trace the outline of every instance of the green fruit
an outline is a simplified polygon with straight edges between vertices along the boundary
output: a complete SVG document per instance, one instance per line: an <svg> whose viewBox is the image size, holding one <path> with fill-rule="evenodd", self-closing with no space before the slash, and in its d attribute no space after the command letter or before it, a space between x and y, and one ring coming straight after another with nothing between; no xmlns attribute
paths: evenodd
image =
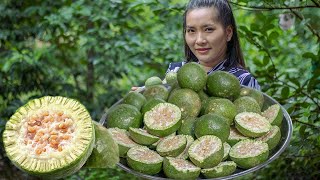
<svg viewBox="0 0 320 180"><path fill-rule="evenodd" d="M256 139L257 140L261 140L259 141L266 142L268 144L269 150L270 150L276 147L279 142L280 142L281 136L281 132L279 127L277 126L272 126L269 132L266 134Z"/></svg>
<svg viewBox="0 0 320 180"><path fill-rule="evenodd" d="M133 91L132 91L128 93L123 99L122 103L125 104L129 104L134 106L139 110L140 110L142 106L146 103L146 98L140 93Z"/></svg>
<svg viewBox="0 0 320 180"><path fill-rule="evenodd" d="M107 117L107 126L108 128L112 128L117 127L121 129L126 129L127 131L129 127L139 128L142 124L142 116L139 110L135 107L131 105L127 104L120 104L116 106L109 110Z"/></svg>
<svg viewBox="0 0 320 180"><path fill-rule="evenodd" d="M223 117L219 115L214 113L210 113L202 116L198 118L197 122L195 124L194 131L197 138L200 138L201 136L210 135L214 135L218 137L224 142L228 139L230 132L230 127L227 123L227 120Z"/></svg>
<svg viewBox="0 0 320 180"><path fill-rule="evenodd" d="M228 158L230 149L231 149L231 146L226 142L223 143L224 149L224 155L222 161L226 160Z"/></svg>
<svg viewBox="0 0 320 180"><path fill-rule="evenodd" d="M176 105L168 103L160 103L154 107L149 111L146 112L144 116L144 123L146 128L149 133L156 136L163 137L173 133L178 130L181 124L181 113L180 109Z"/></svg>
<svg viewBox="0 0 320 180"><path fill-rule="evenodd" d="M156 76L152 76L154 77L149 77L145 82L145 87L147 87L155 85L162 85L162 80L158 77Z"/></svg>
<svg viewBox="0 0 320 180"><path fill-rule="evenodd" d="M209 97L210 96L203 91L205 90L200 90L198 93L199 97L201 101L202 102L208 99Z"/></svg>
<svg viewBox="0 0 320 180"><path fill-rule="evenodd" d="M160 137L160 139L156 142L150 145L149 148L154 149L156 149L157 146L161 141L162 140L167 137L175 136L176 134L176 132L173 133L169 135L164 137Z"/></svg>
<svg viewBox="0 0 320 180"><path fill-rule="evenodd" d="M262 112L262 116L266 117L267 119L271 124L272 125L278 125L276 126L280 127L282 122L283 116L283 114L281 108L279 104L275 104L270 106L266 109L266 110Z"/></svg>
<svg viewBox="0 0 320 180"><path fill-rule="evenodd" d="M206 178L216 178L221 177L228 176L234 173L236 169L237 166L235 162L231 161L224 161L226 162L222 162L216 166L212 168L206 169L202 169L201 172Z"/></svg>
<svg viewBox="0 0 320 180"><path fill-rule="evenodd" d="M128 131L124 129L114 128L108 128L109 132L111 133L113 138L116 142L118 144L119 152L119 156L122 157L126 157L127 151L131 148L137 146L139 146L139 144L135 143L129 136L129 135Z"/></svg>
<svg viewBox="0 0 320 180"><path fill-rule="evenodd" d="M15 166L29 174L46 178L62 178L72 174L79 170L85 163L92 152L94 146L95 138L94 126L90 115L85 107L79 102L73 99L57 96L46 96L41 98L32 100L17 110L10 118L7 122L3 134L3 144L7 156Z"/></svg>
<svg viewBox="0 0 320 180"><path fill-rule="evenodd" d="M177 179L181 179L185 180L190 179L195 179L200 175L200 171L201 169L190 162L186 160L177 158L167 157L168 158L164 158L163 165L163 170L165 175L170 178Z"/></svg>
<svg viewBox="0 0 320 180"><path fill-rule="evenodd" d="M201 90L205 87L207 78L207 74L205 70L202 68L200 64L193 62L191 62L184 65L178 70L177 75L177 79L180 87L182 88L186 88L191 89L196 92L200 91Z"/></svg>
<svg viewBox="0 0 320 180"><path fill-rule="evenodd" d="M233 123L233 120L237 113L236 107L229 99L215 98L216 99L211 99L206 103L206 107L204 113L205 114L211 113L215 113L225 117L228 121L227 122L229 125Z"/></svg>
<svg viewBox="0 0 320 180"><path fill-rule="evenodd" d="M215 97L211 96L213 97L208 97L208 98L201 101L201 106L200 115L204 115L205 114L205 110L206 110L208 102L214 99L216 99L220 97Z"/></svg>
<svg viewBox="0 0 320 180"><path fill-rule="evenodd" d="M246 112L242 112L244 113L239 113L235 118L235 126L238 131L245 136L252 137L259 137L265 134L270 131L271 126L267 119L260 115L256 113Z"/></svg>
<svg viewBox="0 0 320 180"><path fill-rule="evenodd" d="M223 98L233 99L239 96L240 88L240 83L236 76L230 73L223 71L215 71L208 75L207 83L206 84L207 90L210 96L222 97Z"/></svg>
<svg viewBox="0 0 320 180"><path fill-rule="evenodd" d="M230 126L230 134L227 140L227 143L231 145L232 146L238 142L245 139L247 139L250 137L247 137L241 134L236 128L232 126L231 128Z"/></svg>
<svg viewBox="0 0 320 180"><path fill-rule="evenodd" d="M176 86L178 83L177 77L177 73L173 71L171 71L167 73L165 77L166 83L172 86Z"/></svg>
<svg viewBox="0 0 320 180"><path fill-rule="evenodd" d="M168 100L168 102L176 105L180 108L182 115L182 119L184 119L187 117L197 117L200 112L201 108L201 101L198 94L194 91L190 89L178 89L171 93L171 94Z"/></svg>
<svg viewBox="0 0 320 180"><path fill-rule="evenodd" d="M147 102L142 106L141 113L144 114L148 111L150 110L155 106L160 103L164 103L165 101L165 100L157 98L149 98L151 99L147 100Z"/></svg>
<svg viewBox="0 0 320 180"><path fill-rule="evenodd" d="M240 92L240 97L244 96L248 96L254 98L258 103L260 107L260 109L263 107L264 103L264 98L263 93L255 89L254 89L247 87L241 87Z"/></svg>
<svg viewBox="0 0 320 180"><path fill-rule="evenodd" d="M268 144L261 141L249 140L243 140L231 147L229 155L231 159L232 160L240 167L244 169L248 169L256 166L266 161L267 160L269 155Z"/></svg>
<svg viewBox="0 0 320 180"><path fill-rule="evenodd" d="M189 148L188 152L190 160L197 166L203 168L209 168L213 167L217 165L222 161L224 153L224 149L222 141L217 136L211 135L207 135L199 138L194 141Z"/></svg>
<svg viewBox="0 0 320 180"><path fill-rule="evenodd" d="M261 113L261 109L259 105L256 100L251 97L247 96L242 96L244 97L237 98L234 102L235 107L236 105L237 114L243 112L250 112Z"/></svg>
<svg viewBox="0 0 320 180"><path fill-rule="evenodd" d="M181 135L175 135L177 136L173 136L167 137L161 140L158 145L157 144L156 150L161 156L166 157L175 157L182 153L186 147L187 143L187 140L185 136Z"/></svg>
<svg viewBox="0 0 320 180"><path fill-rule="evenodd" d="M94 121L95 133L95 145L91 155L90 156L85 165L86 168L114 168L119 161L119 150L118 145L114 140L111 133L110 134L109 130L100 124Z"/></svg>
<svg viewBox="0 0 320 180"><path fill-rule="evenodd" d="M182 123L180 127L177 132L179 134L189 135L195 138L194 129L194 125L197 119L196 117L188 117L184 119L183 118Z"/></svg>
<svg viewBox="0 0 320 180"><path fill-rule="evenodd" d="M130 167L134 170L142 173L152 175L156 174L160 172L162 168L163 158L157 153L155 151L151 150L144 146L138 146L131 148L127 153L127 163L129 167Z"/></svg>
<svg viewBox="0 0 320 180"><path fill-rule="evenodd" d="M184 136L186 138L187 142L187 144L183 152L176 157L182 159L187 159L188 157L188 150L191 144L193 143L194 139L192 136L188 135L181 135Z"/></svg>
<svg viewBox="0 0 320 180"><path fill-rule="evenodd" d="M143 94L146 98L148 100L152 98L157 98L162 99L166 101L169 95L169 92L167 88L163 85L154 85L146 87L144 91L143 90Z"/></svg>
<svg viewBox="0 0 320 180"><path fill-rule="evenodd" d="M129 127L129 132L130 138L136 142L137 143L143 145L150 145L158 141L160 137L154 136L150 134L145 130L140 128L135 128Z"/></svg>

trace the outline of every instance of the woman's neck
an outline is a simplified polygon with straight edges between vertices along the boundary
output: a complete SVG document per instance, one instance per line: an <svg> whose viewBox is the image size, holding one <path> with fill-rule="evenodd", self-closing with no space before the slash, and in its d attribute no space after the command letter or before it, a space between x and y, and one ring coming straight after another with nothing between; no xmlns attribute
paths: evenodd
<svg viewBox="0 0 320 180"><path fill-rule="evenodd" d="M199 62L201 66L202 64L203 69L207 72L208 72L213 68L217 66L217 65L223 61L225 60L223 59L217 62L212 62L208 63L204 62Z"/></svg>

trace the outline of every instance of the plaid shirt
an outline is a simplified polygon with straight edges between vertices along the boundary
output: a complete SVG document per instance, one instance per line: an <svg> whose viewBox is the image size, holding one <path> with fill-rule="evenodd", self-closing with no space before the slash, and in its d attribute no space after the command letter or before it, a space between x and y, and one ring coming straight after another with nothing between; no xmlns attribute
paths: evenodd
<svg viewBox="0 0 320 180"><path fill-rule="evenodd" d="M226 59L218 64L209 71L208 70L207 74L213 73L212 72L220 70L222 71L226 71L236 76L239 80L241 85L247 86L255 89L260 90L260 86L257 81L252 75L251 73L244 69L239 67L234 67L227 69L225 66ZM172 62L174 63L170 63L168 68L167 73L170 71L172 71L177 72L179 68L185 64L187 62Z"/></svg>

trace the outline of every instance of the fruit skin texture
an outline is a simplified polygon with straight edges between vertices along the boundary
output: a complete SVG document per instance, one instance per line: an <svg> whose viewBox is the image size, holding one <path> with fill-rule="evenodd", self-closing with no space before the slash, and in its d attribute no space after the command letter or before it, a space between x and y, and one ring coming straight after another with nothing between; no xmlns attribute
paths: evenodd
<svg viewBox="0 0 320 180"><path fill-rule="evenodd" d="M125 104L129 104L134 106L139 110L140 110L142 106L146 103L146 98L140 93L132 91L133 92L129 92L123 99L122 103Z"/></svg>
<svg viewBox="0 0 320 180"><path fill-rule="evenodd" d="M187 117L196 117L199 115L201 108L201 101L199 95L194 91L190 89L178 89L176 90L170 94L170 97L168 98L168 102L176 105L180 108L182 116L181 118L184 119Z"/></svg>
<svg viewBox="0 0 320 180"><path fill-rule="evenodd" d="M229 155L231 159L232 160L236 163L238 167L240 167L244 169L248 169L260 164L266 161L267 160L269 155L268 144L261 141L257 141L251 140L247 139L249 140L244 140L239 142L233 146L231 147ZM249 155L242 157L238 154L237 153L235 149L244 142L248 142L251 144L255 144L253 143L260 144L262 147L263 145L263 149L258 156L254 156Z"/></svg>
<svg viewBox="0 0 320 180"><path fill-rule="evenodd" d="M119 161L119 149L117 144L112 137L112 136L108 129L103 126L95 121L93 121L95 129L95 137L96 137L95 141L95 145L91 155L90 156L85 165L86 168L114 168Z"/></svg>
<svg viewBox="0 0 320 180"><path fill-rule="evenodd" d="M210 96L222 97L223 98L233 99L239 96L239 94L241 86L239 80L233 75L227 72L223 71L216 71L208 75L206 86L207 88L207 90Z"/></svg>
<svg viewBox="0 0 320 180"><path fill-rule="evenodd" d="M109 132L111 133L113 138L116 142L118 144L119 152L119 156L122 157L126 157L128 150L133 147L138 146L140 145L136 143L129 137L129 133L128 131L124 129L120 129L116 127L117 128L108 128ZM119 138L117 138L117 134L118 135L122 136ZM125 140L128 142L123 142L123 140Z"/></svg>
<svg viewBox="0 0 320 180"><path fill-rule="evenodd" d="M264 102L264 98L263 93L255 89L247 87L241 87L240 92L240 93L239 97L248 96L254 98L258 103L260 107L260 110L263 106Z"/></svg>
<svg viewBox="0 0 320 180"><path fill-rule="evenodd" d="M188 117L184 119L182 119L182 123L180 127L177 132L178 134L189 135L193 137L194 139L195 137L194 130L194 126L197 120L197 118L195 117Z"/></svg>
<svg viewBox="0 0 320 180"><path fill-rule="evenodd" d="M230 134L230 127L227 123L227 121L224 117L219 115L215 113L211 113L209 114L204 115L200 117L199 117L195 124L194 131L197 138L199 138L206 135L214 135L218 137L223 141L221 142L226 142Z"/></svg>
<svg viewBox="0 0 320 180"><path fill-rule="evenodd" d="M166 157L176 157L182 153L186 147L187 143L187 140L185 136L181 135L179 135L175 136L167 137L160 141L156 148L156 150L161 156ZM174 138L179 140L179 143L174 144L175 148L174 149L167 147L163 147L166 142L168 142L170 143Z"/></svg>
<svg viewBox="0 0 320 180"><path fill-rule="evenodd" d="M217 165L222 161L224 154L224 149L222 141L216 136L211 135L207 135L199 138L194 141L189 148L188 152L189 156L189 159L197 166L203 168L211 168ZM192 151L195 147L193 146L197 146L200 143L204 141L204 142L209 141L207 140L217 141L219 149L215 152L206 158L202 160L199 159L196 154Z"/></svg>
<svg viewBox="0 0 320 180"><path fill-rule="evenodd" d="M157 153L153 151L144 146L138 146L130 149L129 150L127 154L127 162L130 167L135 170L146 174L152 175L156 174L160 172L162 167L163 159L160 155L158 155L159 161L154 163L141 162L132 158L130 154L135 151L144 150L144 151L148 151L153 153Z"/></svg>
<svg viewBox="0 0 320 180"><path fill-rule="evenodd" d="M167 88L163 85L154 85L146 87L142 94L146 97L147 101L148 100L152 98L158 98L162 99L166 101L169 95L169 92Z"/></svg>
<svg viewBox="0 0 320 180"><path fill-rule="evenodd" d="M228 99L216 98L214 99L209 99L206 105L205 111L204 114L212 113L216 113L223 116L228 119L228 123L229 125L233 123L233 120L237 113L236 108L236 106Z"/></svg>
<svg viewBox="0 0 320 180"><path fill-rule="evenodd" d="M190 179L197 179L200 174L200 172L201 168L195 166L194 168L195 169L191 171L187 169L185 170L180 171L175 168L170 162L172 160L176 158L172 158L168 157L166 158L164 158L163 165L163 169L166 176L170 178L177 179L181 179L185 180ZM180 160L180 161L187 162L189 161L181 159Z"/></svg>
<svg viewBox="0 0 320 180"><path fill-rule="evenodd" d="M158 141L159 139L159 137L154 136L150 134L149 135L146 131L147 135L145 135L139 132L139 128L134 128L130 127L129 130L130 138L136 142L137 143L141 145L150 145Z"/></svg>
<svg viewBox="0 0 320 180"><path fill-rule="evenodd" d="M128 130L129 127L139 128L142 124L142 116L139 110L135 107L131 105L127 104L120 104L109 110L107 118L108 118L107 123L107 127L110 128L119 127L117 128Z"/></svg>
<svg viewBox="0 0 320 180"><path fill-rule="evenodd" d="M162 83L162 81L159 77L155 76L151 76L153 77L149 77L145 82L145 87L148 87L154 85L161 85Z"/></svg>
<svg viewBox="0 0 320 180"><path fill-rule="evenodd" d="M6 124L5 129L3 133L3 141L6 154L11 161L15 166L31 175L42 177L48 179L57 179L65 177L75 173L83 166L91 154L94 146L95 136L93 123L89 113L86 109L81 103L76 100L64 97L58 96L44 96L44 97L37 99L30 100L28 103L16 110L16 112L11 116L9 120ZM84 146L77 152L78 154L76 155L72 153L75 158L71 158L69 152L68 159L74 159L66 164L61 167L56 167L51 169L47 171L43 170L31 169L33 167L26 167L28 158L31 158L27 151L25 155L21 154L20 158L16 160L15 156L20 154L18 154L21 147L17 148L17 137L20 133L17 133L20 129L19 123L22 123L23 118L31 111L36 111L43 108L47 108L49 109L52 107L58 109L64 108L69 111L75 110L80 119L77 119L77 121L83 121L80 123L88 125L85 131L83 132L87 134L88 141L85 146ZM60 157L52 158L50 162L46 159L42 160L38 165L46 163L50 163L49 168L54 167L53 164L55 159L60 159ZM26 160L22 163L21 160ZM35 164L37 163L33 162Z"/></svg>
<svg viewBox="0 0 320 180"><path fill-rule="evenodd" d="M259 105L255 99L251 97L247 96L242 96L244 97L237 98L234 102L235 105L237 110L237 114L241 113L242 112L254 112L259 114L261 113L261 109Z"/></svg>
<svg viewBox="0 0 320 180"><path fill-rule="evenodd" d="M144 114L148 111L150 110L155 106L160 103L164 103L165 101L163 99L157 98L152 98L148 100L147 101L142 107L141 112L143 114Z"/></svg>
<svg viewBox="0 0 320 180"><path fill-rule="evenodd" d="M184 65L178 70L177 75L177 79L180 87L182 88L186 88L194 90L196 92L200 91L201 90L205 87L207 79L207 74L205 70L197 63L193 62L191 62Z"/></svg>
<svg viewBox="0 0 320 180"><path fill-rule="evenodd" d="M213 178L222 177L230 175L234 172L235 172L237 165L232 161L224 161L226 162L222 162L218 165L212 168L206 169L202 169L201 172L206 178Z"/></svg>

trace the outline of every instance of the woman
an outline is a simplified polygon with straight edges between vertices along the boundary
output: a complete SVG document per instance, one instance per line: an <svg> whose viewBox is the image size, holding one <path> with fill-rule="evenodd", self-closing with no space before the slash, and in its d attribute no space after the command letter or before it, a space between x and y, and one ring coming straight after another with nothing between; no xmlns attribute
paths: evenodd
<svg viewBox="0 0 320 180"><path fill-rule="evenodd" d="M185 54L186 62L170 63L167 72L172 71L176 71L186 63L194 61L202 65L208 74L218 70L228 71L237 77L242 85L248 86L260 90L260 87L257 81L245 68L245 64L240 46L235 20L230 6L226 0L190 0L186 8L184 15L183 30L185 46Z"/></svg>

